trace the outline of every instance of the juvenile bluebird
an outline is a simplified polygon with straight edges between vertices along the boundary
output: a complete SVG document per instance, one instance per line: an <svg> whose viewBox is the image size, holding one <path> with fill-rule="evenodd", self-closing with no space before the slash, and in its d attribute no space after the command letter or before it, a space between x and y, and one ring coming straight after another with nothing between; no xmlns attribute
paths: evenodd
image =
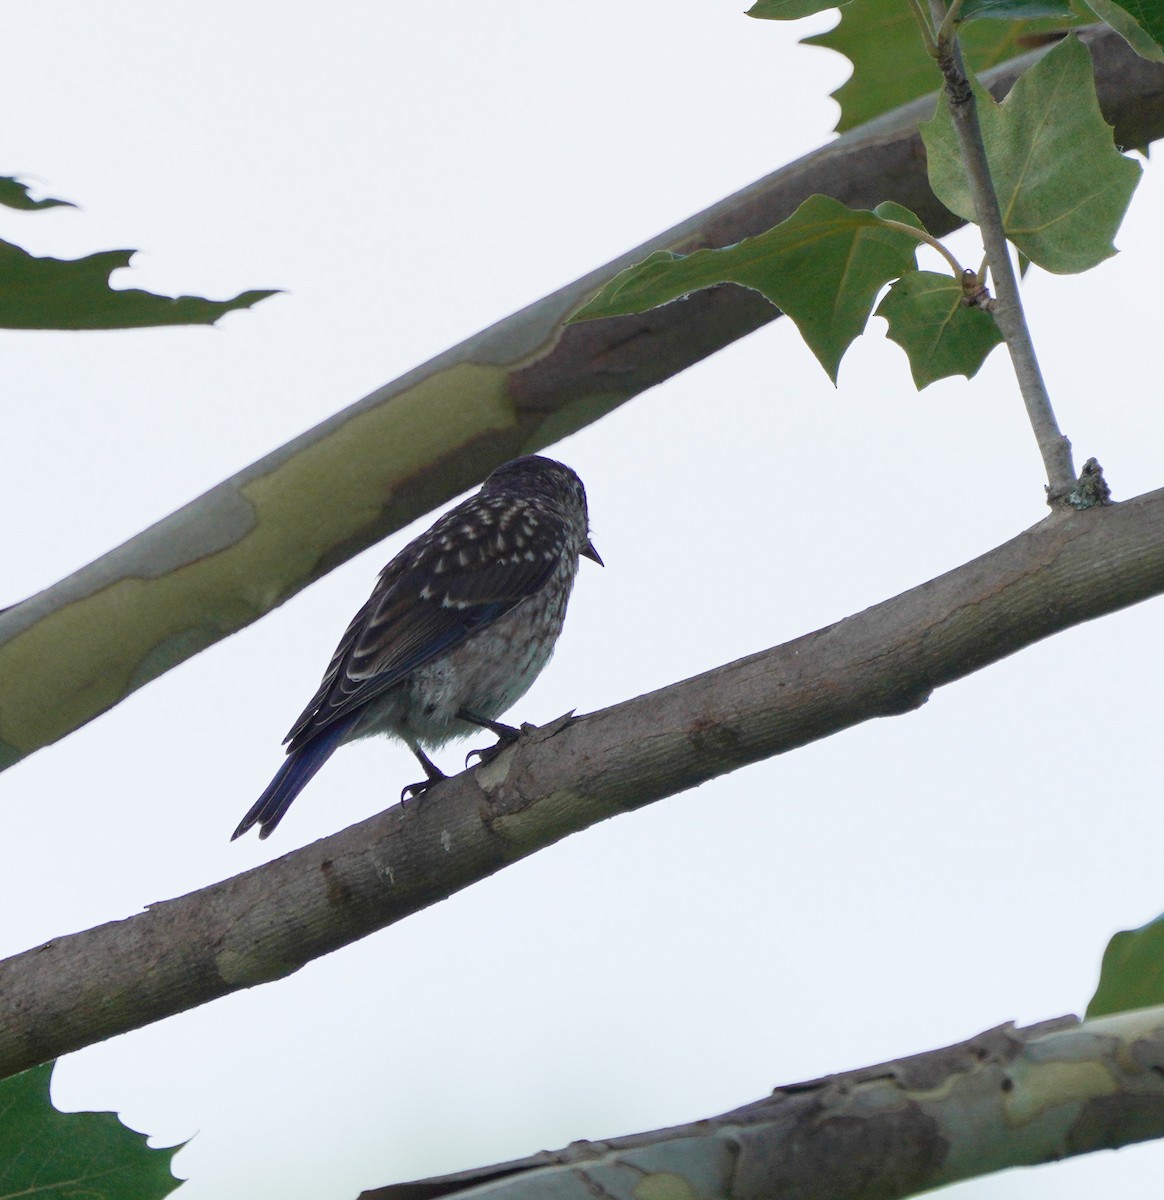
<svg viewBox="0 0 1164 1200"><path fill-rule="evenodd" d="M531 455L505 463L490 474L477 494L450 510L394 557L383 570L369 600L356 615L338 645L318 691L286 736L287 760L233 833L232 840L258 824L260 839L269 836L300 791L342 743L378 733L403 739L421 763L427 779L403 790L415 796L444 776L421 747L436 747L481 727L499 735L498 743L481 754L484 760L518 737L518 731L495 720L524 695L549 660L562 627L580 555L603 564L590 540L585 490L574 470L549 458Z"/></svg>

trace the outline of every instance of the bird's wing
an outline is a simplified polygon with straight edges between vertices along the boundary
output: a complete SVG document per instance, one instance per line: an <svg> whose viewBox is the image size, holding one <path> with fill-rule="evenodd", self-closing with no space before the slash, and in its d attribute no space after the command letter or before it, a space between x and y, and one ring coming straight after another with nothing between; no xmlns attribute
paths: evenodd
<svg viewBox="0 0 1164 1200"><path fill-rule="evenodd" d="M444 516L386 566L371 596L350 624L334 654L319 689L285 739L291 753L428 662L444 654L542 589L563 553L564 534L559 523L530 507L524 521L481 520L490 507L477 496ZM505 497L506 512L511 514L516 501Z"/></svg>

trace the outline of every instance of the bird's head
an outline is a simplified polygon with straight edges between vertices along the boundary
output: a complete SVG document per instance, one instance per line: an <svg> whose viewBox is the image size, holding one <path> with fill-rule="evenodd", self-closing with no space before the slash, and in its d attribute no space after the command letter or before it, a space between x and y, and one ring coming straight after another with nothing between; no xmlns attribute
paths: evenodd
<svg viewBox="0 0 1164 1200"><path fill-rule="evenodd" d="M502 464L489 475L482 486L481 496L533 494L550 503L580 531L583 544L579 553L602 566L603 561L590 540L587 498L584 486L577 473L561 462L539 455L526 455Z"/></svg>

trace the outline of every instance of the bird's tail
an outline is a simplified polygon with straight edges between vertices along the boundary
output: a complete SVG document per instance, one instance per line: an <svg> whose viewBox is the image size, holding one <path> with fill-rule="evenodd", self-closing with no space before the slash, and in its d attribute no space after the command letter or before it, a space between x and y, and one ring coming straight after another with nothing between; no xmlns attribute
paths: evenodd
<svg viewBox="0 0 1164 1200"><path fill-rule="evenodd" d="M350 719L338 721L322 730L318 735L299 747L291 750L278 772L232 834L231 840L236 839L256 825L260 826L259 839L267 838L280 821L296 797L341 743L355 722L356 713Z"/></svg>

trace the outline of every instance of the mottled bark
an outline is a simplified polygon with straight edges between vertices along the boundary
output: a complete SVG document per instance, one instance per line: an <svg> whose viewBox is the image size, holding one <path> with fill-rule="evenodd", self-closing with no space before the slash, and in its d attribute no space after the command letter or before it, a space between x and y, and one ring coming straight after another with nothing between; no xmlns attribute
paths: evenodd
<svg viewBox="0 0 1164 1200"><path fill-rule="evenodd" d="M1164 1007L1081 1023L1071 1016L1022 1030L1003 1025L955 1046L775 1090L769 1097L722 1115L682 1126L600 1142L575 1142L563 1150L449 1176L365 1191L358 1200L427 1200L488 1195L493 1200L633 1200L696 1197L706 1200L893 1200L1014 1166L1039 1164L1164 1136Z"/></svg>

